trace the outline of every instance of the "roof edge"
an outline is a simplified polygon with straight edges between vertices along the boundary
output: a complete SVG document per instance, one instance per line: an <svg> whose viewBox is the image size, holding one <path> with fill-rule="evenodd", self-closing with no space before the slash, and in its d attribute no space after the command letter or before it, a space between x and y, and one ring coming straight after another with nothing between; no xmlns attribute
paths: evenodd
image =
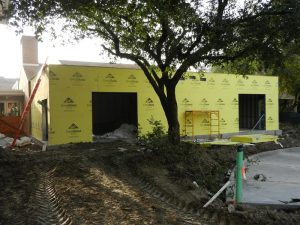
<svg viewBox="0 0 300 225"><path fill-rule="evenodd" d="M58 62L49 62L48 64L49 66L53 65L70 66L79 66L96 67L113 68L123 68L136 69L140 69L140 67L135 64L123 64L105 63L92 62L76 61L62 60L58 60Z"/></svg>
<svg viewBox="0 0 300 225"><path fill-rule="evenodd" d="M4 91L0 91L0 96L7 95L22 96L26 95L25 94L22 90L2 90Z"/></svg>

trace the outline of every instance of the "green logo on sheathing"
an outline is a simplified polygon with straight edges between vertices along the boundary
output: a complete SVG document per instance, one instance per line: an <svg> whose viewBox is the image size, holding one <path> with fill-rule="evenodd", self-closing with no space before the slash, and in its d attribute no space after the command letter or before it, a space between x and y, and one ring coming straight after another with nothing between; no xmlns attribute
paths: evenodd
<svg viewBox="0 0 300 225"><path fill-rule="evenodd" d="M147 104L152 104L153 102L154 101L150 98L149 97L146 101Z"/></svg>
<svg viewBox="0 0 300 225"><path fill-rule="evenodd" d="M210 126L210 124L209 120L208 120L204 118L201 122L201 126Z"/></svg>
<svg viewBox="0 0 300 225"><path fill-rule="evenodd" d="M271 87L271 84L269 80L266 80L264 84L265 87Z"/></svg>
<svg viewBox="0 0 300 225"><path fill-rule="evenodd" d="M221 83L221 85L226 86L230 85L229 81L227 79L223 79Z"/></svg>
<svg viewBox="0 0 300 225"><path fill-rule="evenodd" d="M190 75L189 78L191 80L196 80L198 78L194 75Z"/></svg>
<svg viewBox="0 0 300 225"><path fill-rule="evenodd" d="M222 106L220 105L225 105L224 101L220 98L218 99L217 100L217 105Z"/></svg>
<svg viewBox="0 0 300 225"><path fill-rule="evenodd" d="M139 82L138 81L135 75L134 74L130 74L132 75L129 75L126 82L127 82L129 86L137 86L135 85Z"/></svg>
<svg viewBox="0 0 300 225"><path fill-rule="evenodd" d="M74 123L73 123L68 127L67 132L68 133L77 133L81 132L81 131L78 126Z"/></svg>
<svg viewBox="0 0 300 225"><path fill-rule="evenodd" d="M220 123L222 126L228 125L227 124L224 118L221 118Z"/></svg>
<svg viewBox="0 0 300 225"><path fill-rule="evenodd" d="M64 101L62 105L63 106L77 106L73 100L69 97L67 97Z"/></svg>
<svg viewBox="0 0 300 225"><path fill-rule="evenodd" d="M138 82L136 76L133 74L132 74L128 76L128 78L127 82L133 83L137 83Z"/></svg>
<svg viewBox="0 0 300 225"><path fill-rule="evenodd" d="M274 120L270 115L267 120L268 123L274 123Z"/></svg>
<svg viewBox="0 0 300 225"><path fill-rule="evenodd" d="M186 104L187 103L189 103L189 101L186 97L182 102Z"/></svg>
<svg viewBox="0 0 300 225"><path fill-rule="evenodd" d="M61 105L61 107L63 107L65 112L66 112L70 111L68 112L74 111L74 108L78 106L77 105L74 101L74 100L69 97L67 97Z"/></svg>
<svg viewBox="0 0 300 225"><path fill-rule="evenodd" d="M78 126L74 123L70 125L68 129L78 129Z"/></svg>
<svg viewBox="0 0 300 225"><path fill-rule="evenodd" d="M203 98L201 101L200 105L203 106L209 106L209 104L206 98Z"/></svg>
<svg viewBox="0 0 300 225"><path fill-rule="evenodd" d="M106 75L104 80L107 82L114 83L112 82L117 82L116 78L111 74L110 73Z"/></svg>
<svg viewBox="0 0 300 225"><path fill-rule="evenodd" d="M185 97L182 101L182 105L188 106L192 105L188 99L186 98Z"/></svg>
<svg viewBox="0 0 300 225"><path fill-rule="evenodd" d="M267 101L267 105L273 105L273 103L272 99L269 98Z"/></svg>
<svg viewBox="0 0 300 225"><path fill-rule="evenodd" d="M59 76L58 78L57 74L50 70L49 73L49 79L52 80L59 80Z"/></svg>
<svg viewBox="0 0 300 225"><path fill-rule="evenodd" d="M144 105L147 107L153 107L154 105L154 101L150 98L149 98L146 100Z"/></svg>
<svg viewBox="0 0 300 225"><path fill-rule="evenodd" d="M237 106L239 103L237 99L235 97L232 101L232 105Z"/></svg>
<svg viewBox="0 0 300 225"><path fill-rule="evenodd" d="M71 78L72 81L85 81L84 77L83 76L83 75L78 72L77 72L73 74Z"/></svg>
<svg viewBox="0 0 300 225"><path fill-rule="evenodd" d="M254 79L251 83L251 86L255 87L259 86L257 81L255 80Z"/></svg>
<svg viewBox="0 0 300 225"><path fill-rule="evenodd" d="M186 121L186 125L191 125L192 123L190 119L187 119Z"/></svg>
<svg viewBox="0 0 300 225"><path fill-rule="evenodd" d="M114 79L114 76L111 74L107 74L105 78L108 79Z"/></svg>
<svg viewBox="0 0 300 225"><path fill-rule="evenodd" d="M136 80L136 76L132 74L127 78L130 80Z"/></svg>
<svg viewBox="0 0 300 225"><path fill-rule="evenodd" d="M70 98L65 98L67 99L63 102L67 104L74 103L74 101Z"/></svg>

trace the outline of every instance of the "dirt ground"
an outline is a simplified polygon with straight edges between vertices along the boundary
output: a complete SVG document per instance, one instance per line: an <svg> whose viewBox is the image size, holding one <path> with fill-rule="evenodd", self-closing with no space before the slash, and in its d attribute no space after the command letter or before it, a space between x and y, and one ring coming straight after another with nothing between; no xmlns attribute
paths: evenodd
<svg viewBox="0 0 300 225"><path fill-rule="evenodd" d="M179 148L152 149L148 146L119 141L114 142L73 144L61 146L42 152L38 146L33 145L14 150L0 150L0 224L6 225L23 224L116 224L203 224L243 225L268 224L300 224L300 210L281 210L269 208L255 208L247 209L240 207L233 213L228 213L224 195L219 198L207 209L202 208L203 204L225 183L228 172L234 165L236 147L225 147L203 148L199 146L188 144L182 144ZM284 124L280 126L283 132L281 143L286 147L300 146L300 130L298 126ZM251 155L263 151L278 149L278 145L274 143L264 143L245 148L245 155Z"/></svg>

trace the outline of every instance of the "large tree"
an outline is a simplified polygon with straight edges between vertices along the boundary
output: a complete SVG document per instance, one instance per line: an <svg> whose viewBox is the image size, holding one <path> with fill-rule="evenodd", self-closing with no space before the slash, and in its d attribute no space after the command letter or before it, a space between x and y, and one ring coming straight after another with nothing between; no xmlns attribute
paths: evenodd
<svg viewBox="0 0 300 225"><path fill-rule="evenodd" d="M179 142L179 131L178 112L175 88L186 71L190 68L205 64L216 63L250 56L255 54L264 57L271 57L275 54L280 53L281 47L299 34L299 0L248 0L242 1L230 0L83 0L11 0L11 7L8 15L16 26L29 25L35 27L37 36L47 30L59 19L64 19L64 27L69 28L78 39L87 36L101 37L105 43L103 47L110 55L131 60L137 64L143 71L159 98L168 122L168 135L173 144Z"/></svg>
<svg viewBox="0 0 300 225"><path fill-rule="evenodd" d="M281 105L281 111L292 111L296 108L299 109L300 93L300 42L295 42L285 48L283 52L283 57L279 65L273 65L272 69L272 73L279 76L279 85L281 94L289 94L294 96L294 101L290 104L285 105Z"/></svg>

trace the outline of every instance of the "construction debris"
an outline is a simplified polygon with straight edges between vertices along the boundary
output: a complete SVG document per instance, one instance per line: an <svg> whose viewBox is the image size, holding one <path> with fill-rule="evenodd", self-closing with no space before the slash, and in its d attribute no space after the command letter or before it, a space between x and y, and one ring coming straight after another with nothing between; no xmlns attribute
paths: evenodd
<svg viewBox="0 0 300 225"><path fill-rule="evenodd" d="M119 147L118 148L119 152L124 152L128 150L127 148Z"/></svg>
<svg viewBox="0 0 300 225"><path fill-rule="evenodd" d="M10 147L13 142L13 138L5 136L4 134L0 133L0 147L5 148ZM24 136L16 140L16 146L21 147L32 144L31 139L31 138Z"/></svg>
<svg viewBox="0 0 300 225"><path fill-rule="evenodd" d="M267 179L265 175L263 174L256 174L253 178L257 181L265 182Z"/></svg>
<svg viewBox="0 0 300 225"><path fill-rule="evenodd" d="M192 183L195 188L199 189L200 188L197 182L195 181L192 182Z"/></svg>
<svg viewBox="0 0 300 225"><path fill-rule="evenodd" d="M3 148L7 148L12 143L13 139L5 136L4 134L0 133L0 146Z"/></svg>
<svg viewBox="0 0 300 225"><path fill-rule="evenodd" d="M137 130L136 126L129 124L122 124L119 128L113 131L100 136L99 137L99 138L116 139L136 139L136 130Z"/></svg>
<svg viewBox="0 0 300 225"><path fill-rule="evenodd" d="M31 144L31 138L24 136L24 137L19 138L21 139L17 139L16 144L18 147L21 147Z"/></svg>
<svg viewBox="0 0 300 225"><path fill-rule="evenodd" d="M296 198L293 198L289 201L284 201L278 200L281 202L285 204L298 203L300 202L300 199Z"/></svg>

